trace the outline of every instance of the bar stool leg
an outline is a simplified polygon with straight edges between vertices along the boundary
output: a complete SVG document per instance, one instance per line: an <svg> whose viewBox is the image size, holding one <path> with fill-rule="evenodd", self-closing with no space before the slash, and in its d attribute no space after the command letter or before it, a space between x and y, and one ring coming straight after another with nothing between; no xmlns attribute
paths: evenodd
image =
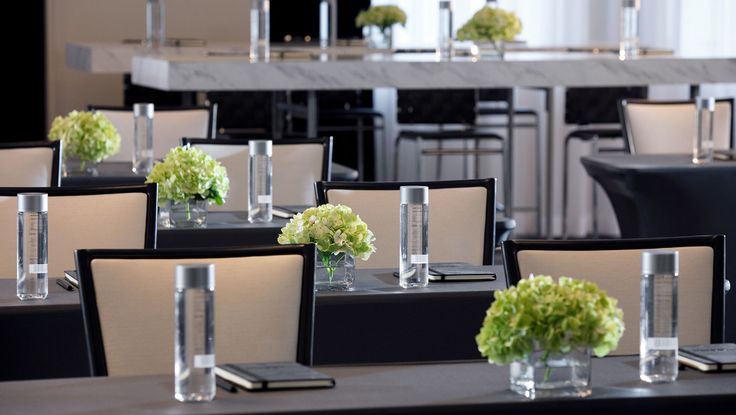
<svg viewBox="0 0 736 415"><path fill-rule="evenodd" d="M357 166L359 175L358 180L363 182L365 178L364 157L364 143L363 122L361 118L358 118L357 123L357 161Z"/></svg>
<svg viewBox="0 0 736 415"><path fill-rule="evenodd" d="M592 233L594 238L599 238L598 226L598 222L597 199L596 184L595 180L591 179L592 185ZM599 154L599 138L596 134L593 137L593 154Z"/></svg>
<svg viewBox="0 0 736 415"><path fill-rule="evenodd" d="M567 227L568 185L568 162L569 142L572 136L567 136L565 140L564 146L562 168L563 168L562 199L562 239L567 239L568 236L567 231Z"/></svg>
<svg viewBox="0 0 736 415"><path fill-rule="evenodd" d="M535 183L536 193L535 197L536 213L536 222L537 236L541 237L543 232L542 225L542 164L543 160L541 147L542 143L541 132L538 115L536 113L533 115L535 127L536 153L535 152L536 160Z"/></svg>
<svg viewBox="0 0 736 415"><path fill-rule="evenodd" d="M401 135L397 136L397 137L395 141L394 158L394 166L393 177L394 181L398 181L399 165L399 154Z"/></svg>

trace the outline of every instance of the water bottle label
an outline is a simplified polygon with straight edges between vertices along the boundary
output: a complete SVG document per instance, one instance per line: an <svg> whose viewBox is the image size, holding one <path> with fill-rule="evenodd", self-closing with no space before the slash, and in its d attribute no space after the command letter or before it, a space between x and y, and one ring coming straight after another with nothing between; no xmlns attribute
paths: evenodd
<svg viewBox="0 0 736 415"><path fill-rule="evenodd" d="M420 255L414 254L412 255L411 256L411 263L414 264L428 264L428 255Z"/></svg>
<svg viewBox="0 0 736 415"><path fill-rule="evenodd" d="M29 264L29 272L32 273L38 274L39 273L48 273L48 264Z"/></svg>
<svg viewBox="0 0 736 415"><path fill-rule="evenodd" d="M259 204L272 203L272 196L270 195L258 195L257 199Z"/></svg>
<svg viewBox="0 0 736 415"><path fill-rule="evenodd" d="M200 354L198 355L194 355L194 362L193 364L195 368L211 368L215 366L215 354L208 354L204 355Z"/></svg>
<svg viewBox="0 0 736 415"><path fill-rule="evenodd" d="M646 339L646 344L645 346L647 350L678 350L678 337L651 337Z"/></svg>

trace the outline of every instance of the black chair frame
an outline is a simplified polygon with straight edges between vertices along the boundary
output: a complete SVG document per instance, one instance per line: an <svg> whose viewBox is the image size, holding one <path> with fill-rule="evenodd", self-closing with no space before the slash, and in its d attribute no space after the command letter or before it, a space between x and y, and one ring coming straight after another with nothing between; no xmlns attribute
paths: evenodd
<svg viewBox="0 0 736 415"><path fill-rule="evenodd" d="M298 343L296 361L307 366L312 364L314 305L314 244L294 245L242 248L186 249L156 249L124 250L108 249L78 250L76 256L82 311L89 354L92 376L108 376L106 358L99 317L94 281L90 264L96 259L180 259L250 257L277 255L301 255L304 259L304 269L302 277L301 298L298 333Z"/></svg>
<svg viewBox="0 0 736 415"><path fill-rule="evenodd" d="M53 151L53 157L50 187L57 187L61 186L61 175L62 143L60 139L59 141L48 141L26 142L8 142L0 143L0 150L11 149L36 148L40 148L44 147L49 148Z"/></svg>
<svg viewBox="0 0 736 415"><path fill-rule="evenodd" d="M315 188L318 204L322 205L328 203L328 191L332 189L349 190L399 190L401 186L426 186L430 189L440 189L482 187L486 189L486 208L483 249L483 264L493 265L494 259L496 236L496 211L495 207L496 183L496 178L463 180L451 181L432 181L392 182L315 182Z"/></svg>
<svg viewBox="0 0 736 415"><path fill-rule="evenodd" d="M332 174L332 163L333 137L326 137L324 138L286 138L273 140L273 145L286 145L309 144L320 144L324 148L322 171L321 176L321 180L331 180ZM181 143L183 146L190 145L248 145L249 139L218 139L194 138L182 138Z"/></svg>
<svg viewBox="0 0 736 415"><path fill-rule="evenodd" d="M46 193L49 197L62 196L78 196L129 193L142 193L146 195L147 199L147 215L145 219L145 229L144 246L147 248L156 248L156 236L158 219L157 212L157 186L154 182L149 184L108 187L52 187L48 188L30 187L6 187L0 188L0 196L15 196L19 193L30 192L37 192Z"/></svg>
<svg viewBox="0 0 736 415"><path fill-rule="evenodd" d="M622 250L629 249L660 249L676 247L705 246L712 248L713 252L713 280L711 310L711 343L719 343L724 341L725 333L725 285L725 235L700 235L693 236L604 240L577 240L571 241L549 240L506 240L502 245L507 282L507 286L516 285L522 278L518 264L518 253L525 250L576 251Z"/></svg>

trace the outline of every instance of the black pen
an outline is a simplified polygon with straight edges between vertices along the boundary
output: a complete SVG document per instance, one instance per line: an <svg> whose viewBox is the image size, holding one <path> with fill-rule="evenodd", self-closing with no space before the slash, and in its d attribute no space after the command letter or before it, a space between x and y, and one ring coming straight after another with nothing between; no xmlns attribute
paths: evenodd
<svg viewBox="0 0 736 415"><path fill-rule="evenodd" d="M56 278L56 283L64 289L68 291L73 291L74 287L70 284L64 279L60 278Z"/></svg>
<svg viewBox="0 0 736 415"><path fill-rule="evenodd" d="M237 387L232 384L229 382L224 380L219 377L216 377L216 385L221 388L230 393L237 393Z"/></svg>

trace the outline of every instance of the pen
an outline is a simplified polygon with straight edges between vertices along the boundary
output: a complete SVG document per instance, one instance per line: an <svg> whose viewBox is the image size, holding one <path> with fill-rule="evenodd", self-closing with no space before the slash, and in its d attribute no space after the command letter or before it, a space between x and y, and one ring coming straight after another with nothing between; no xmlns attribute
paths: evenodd
<svg viewBox="0 0 736 415"><path fill-rule="evenodd" d="M216 377L216 385L222 389L230 393L237 393L237 389L235 386L219 377Z"/></svg>
<svg viewBox="0 0 736 415"><path fill-rule="evenodd" d="M59 278L57 278L56 281L57 284L64 289L68 291L73 291L73 286L66 281L66 280Z"/></svg>

